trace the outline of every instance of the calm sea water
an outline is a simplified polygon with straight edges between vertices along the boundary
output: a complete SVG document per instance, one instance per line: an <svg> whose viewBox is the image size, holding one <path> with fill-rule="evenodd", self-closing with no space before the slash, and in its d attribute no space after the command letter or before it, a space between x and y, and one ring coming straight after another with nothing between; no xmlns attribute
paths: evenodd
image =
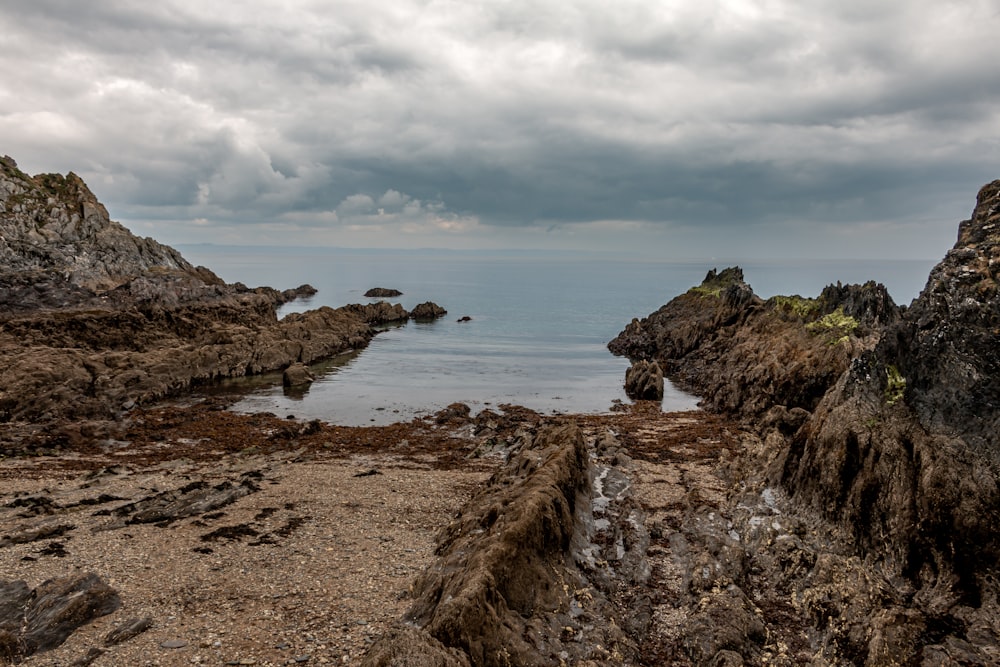
<svg viewBox="0 0 1000 667"><path fill-rule="evenodd" d="M389 423L432 412L459 400L475 410L512 402L544 412L607 412L616 401L628 402L621 387L628 361L610 355L605 346L632 318L645 316L702 279L709 269L739 263L755 292L765 298L779 293L815 296L829 282L883 281L898 303L909 303L923 286L934 261L817 261L729 262L715 260L681 261L631 261L598 256L426 251L376 251L205 246L181 246L189 261L209 267L226 280L284 289L308 282L320 290L315 297L287 305L279 315L310 308L368 302L362 293L374 286L400 289L405 295L391 300L409 308L429 299L448 309L448 316L432 323L411 323L383 331L362 352L337 358L315 368L320 378L302 393L283 390L278 374L226 383L220 390L241 393L236 411L261 411L350 425ZM663 404L665 411L694 408L697 399L668 385ZM462 315L473 318L468 322L456 322Z"/></svg>

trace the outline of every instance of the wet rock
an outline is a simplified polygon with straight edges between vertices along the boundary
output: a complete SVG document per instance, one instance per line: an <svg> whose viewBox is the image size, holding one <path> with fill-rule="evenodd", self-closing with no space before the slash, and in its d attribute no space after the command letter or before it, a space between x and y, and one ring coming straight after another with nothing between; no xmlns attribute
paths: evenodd
<svg viewBox="0 0 1000 667"><path fill-rule="evenodd" d="M0 582L0 656L14 660L57 647L78 628L99 617L115 612L121 604L117 593L95 574L80 574L46 581L32 591L23 581Z"/></svg>
<svg viewBox="0 0 1000 667"><path fill-rule="evenodd" d="M301 363L295 363L284 370L282 378L284 387L298 387L308 385L315 381L315 377L306 365Z"/></svg>
<svg viewBox="0 0 1000 667"><path fill-rule="evenodd" d="M439 424L443 424L455 421L469 421L471 410L467 404L461 403L452 403L434 415L434 421Z"/></svg>
<svg viewBox="0 0 1000 667"><path fill-rule="evenodd" d="M625 378L625 391L629 397L638 400L652 400L657 401L662 400L664 391L664 380L662 371L658 363L654 361L638 360L627 370Z"/></svg>
<svg viewBox="0 0 1000 667"><path fill-rule="evenodd" d="M104 645L111 646L123 643L149 630L153 626L153 621L151 617L131 618L113 629L104 637Z"/></svg>
<svg viewBox="0 0 1000 667"><path fill-rule="evenodd" d="M392 298L402 296L404 293L396 289L390 288L376 287L368 290L364 293L364 296L370 298Z"/></svg>
<svg viewBox="0 0 1000 667"><path fill-rule="evenodd" d="M447 314L447 310L433 302L428 301L417 305L410 312L410 318L418 320L432 320L442 317Z"/></svg>
<svg viewBox="0 0 1000 667"><path fill-rule="evenodd" d="M472 321L472 317L467 315L460 317L460 318L456 321L462 323Z"/></svg>

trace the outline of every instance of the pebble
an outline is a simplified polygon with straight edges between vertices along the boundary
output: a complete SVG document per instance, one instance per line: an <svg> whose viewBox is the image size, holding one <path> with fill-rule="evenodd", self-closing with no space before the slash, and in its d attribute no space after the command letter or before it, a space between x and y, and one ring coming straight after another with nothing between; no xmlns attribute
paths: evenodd
<svg viewBox="0 0 1000 667"><path fill-rule="evenodd" d="M163 648L171 649L175 649L182 648L188 646L188 642L184 640L178 639L169 639L164 641L159 645Z"/></svg>

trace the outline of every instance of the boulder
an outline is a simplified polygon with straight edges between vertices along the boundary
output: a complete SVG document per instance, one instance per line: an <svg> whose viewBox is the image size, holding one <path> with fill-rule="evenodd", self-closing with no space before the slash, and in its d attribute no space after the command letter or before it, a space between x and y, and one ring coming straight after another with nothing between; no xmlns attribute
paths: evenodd
<svg viewBox="0 0 1000 667"><path fill-rule="evenodd" d="M638 360L632 364L626 372L624 388L629 397L636 400L650 400L657 401L662 400L664 392L664 380L662 371L658 363L654 361Z"/></svg>
<svg viewBox="0 0 1000 667"><path fill-rule="evenodd" d="M420 320L431 320L439 318L447 314L447 310L440 306L432 302L428 301L417 305L410 312L410 318Z"/></svg>
<svg viewBox="0 0 1000 667"><path fill-rule="evenodd" d="M368 289L363 296L370 298L392 298L402 296L404 293L396 289L379 287Z"/></svg>
<svg viewBox="0 0 1000 667"><path fill-rule="evenodd" d="M21 658L59 646L78 628L97 618L115 612L121 604L118 594L95 574L78 574L45 581L32 591L23 581L0 581L0 659L16 662Z"/></svg>
<svg viewBox="0 0 1000 667"><path fill-rule="evenodd" d="M288 387L298 387L308 385L315 381L315 377L306 365L301 363L294 363L283 371L283 386Z"/></svg>

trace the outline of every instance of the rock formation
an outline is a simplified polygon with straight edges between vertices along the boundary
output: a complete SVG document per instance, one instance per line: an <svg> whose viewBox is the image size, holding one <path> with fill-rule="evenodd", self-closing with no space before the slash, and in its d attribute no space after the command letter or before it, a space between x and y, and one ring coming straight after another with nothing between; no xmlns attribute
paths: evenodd
<svg viewBox="0 0 1000 667"><path fill-rule="evenodd" d="M283 386L288 387L299 387L311 384L316 379L307 366L298 361L287 368L283 372Z"/></svg>
<svg viewBox="0 0 1000 667"><path fill-rule="evenodd" d="M19 284L37 284L40 279L66 283L86 290L105 291L153 268L189 272L195 270L178 252L151 239L136 237L118 223L111 221L105 208L76 174L46 174L30 177L18 169L14 160L5 155L0 161L0 218L3 224L0 239L0 263L4 274L16 274Z"/></svg>
<svg viewBox="0 0 1000 667"><path fill-rule="evenodd" d="M79 574L74 576L48 580L32 591L24 581L0 581L0 661L16 662L21 658L59 646L77 628L118 609L121 603L118 594L95 574Z"/></svg>
<svg viewBox="0 0 1000 667"><path fill-rule="evenodd" d="M428 301L417 305L410 312L410 318L418 320L431 320L440 318L447 314L447 310L433 302Z"/></svg>
<svg viewBox="0 0 1000 667"><path fill-rule="evenodd" d="M75 174L27 176L7 157L0 160L0 399L0 441L13 442L43 425L56 444L70 445L91 420L116 420L132 406L149 403L219 379L282 369L294 363L308 364L365 345L375 333L367 323L393 321L407 317L404 309L383 303L344 309L322 308L277 319L276 306L295 298L316 293L308 284L287 291L227 284L204 267L193 267L174 250L149 239L140 239L116 222Z"/></svg>
<svg viewBox="0 0 1000 667"><path fill-rule="evenodd" d="M628 492L627 478L618 469L593 464L580 429L573 423L545 425L527 439L443 532L437 550L438 561L414 584L415 601L400 627L376 641L362 664L371 667L405 664L411 667L441 665L488 667L506 665L629 664L638 657L638 642L648 622L642 602L630 598L629 584L642 586L650 574L644 555L649 540L642 529L643 517Z"/></svg>
<svg viewBox="0 0 1000 667"><path fill-rule="evenodd" d="M773 585L793 588L792 603L827 657L838 664L996 664L1000 658L1000 612L996 571L1000 546L995 527L1000 519L1000 449L996 437L1000 414L1000 359L996 338L1000 327L1000 180L982 187L971 219L960 224L957 244L933 270L924 290L908 309L898 309L880 284L830 286L816 299L778 296L765 302L754 296L737 269L710 273L705 282L646 318L633 321L608 347L636 359L658 359L670 376L702 396L705 407L752 419L761 434L761 444L747 454L745 489L778 484L789 494L789 507L835 537L824 546L790 534L783 543L742 539L740 550ZM785 516L780 523L793 526L794 518ZM741 587L754 585L743 574Z"/></svg>
<svg viewBox="0 0 1000 667"><path fill-rule="evenodd" d="M370 298L391 298L400 296L404 293L396 289L379 287L368 289L363 296Z"/></svg>
<svg viewBox="0 0 1000 667"><path fill-rule="evenodd" d="M658 401L663 399L664 389L664 380L662 371L656 361L638 360L626 371L624 387L627 395L631 398L639 400L651 400Z"/></svg>

